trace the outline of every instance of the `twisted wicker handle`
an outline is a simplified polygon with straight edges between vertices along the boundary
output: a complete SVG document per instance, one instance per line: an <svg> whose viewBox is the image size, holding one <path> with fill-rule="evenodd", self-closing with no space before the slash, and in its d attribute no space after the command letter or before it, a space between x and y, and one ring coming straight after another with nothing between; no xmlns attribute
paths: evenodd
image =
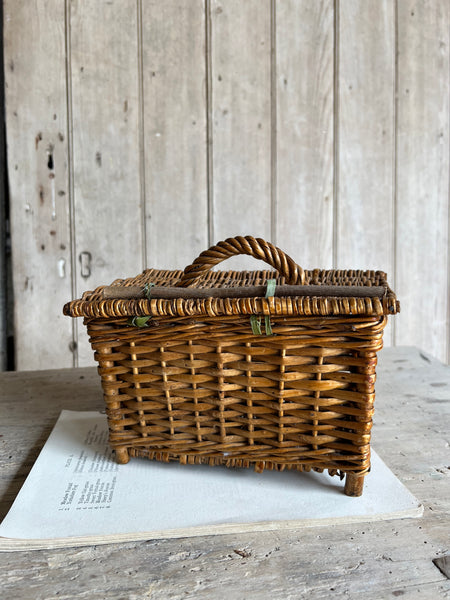
<svg viewBox="0 0 450 600"><path fill-rule="evenodd" d="M176 285L179 287L187 287L194 284L208 271L213 267L229 257L242 254L251 256L259 260L263 260L278 271L285 278L286 283L294 285L304 285L305 281L305 277L304 270L298 265L287 255L281 250L270 243L258 238L237 236L220 242L202 253L196 258L192 264L186 267L180 280Z"/></svg>

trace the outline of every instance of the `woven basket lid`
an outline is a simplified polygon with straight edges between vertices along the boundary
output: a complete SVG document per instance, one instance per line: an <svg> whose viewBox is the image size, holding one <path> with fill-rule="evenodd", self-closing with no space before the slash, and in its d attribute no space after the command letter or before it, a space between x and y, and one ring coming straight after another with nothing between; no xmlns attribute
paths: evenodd
<svg viewBox="0 0 450 600"><path fill-rule="evenodd" d="M232 238L221 242L202 253L185 271L148 269L135 277L115 280L110 286L101 286L93 291L84 292L82 298L68 303L64 307L64 314L74 317L99 318L115 318L136 316L183 317L225 317L245 315L314 316L334 317L345 316L366 316L377 317L399 313L400 306L395 294L389 287L384 271L360 270L304 270L280 249L263 240L248 236ZM211 271L212 267L229 257L238 254L247 254L265 262L277 270L235 271ZM265 286L271 278L276 281L275 295L267 298L261 292L257 296L239 297L247 291L253 292L253 286ZM173 288L178 288L176 297L165 298L165 292L158 288L167 288L167 296ZM193 290L204 290L199 298L192 298ZM287 283L288 295L277 295ZM154 297L151 285L158 291L158 297ZM223 290L226 297L215 296ZM207 290L217 290L214 295Z"/></svg>

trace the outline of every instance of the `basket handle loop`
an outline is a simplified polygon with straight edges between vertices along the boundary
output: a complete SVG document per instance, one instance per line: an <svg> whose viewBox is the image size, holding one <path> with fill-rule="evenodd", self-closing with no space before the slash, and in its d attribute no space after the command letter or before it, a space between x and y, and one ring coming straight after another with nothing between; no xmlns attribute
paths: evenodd
<svg viewBox="0 0 450 600"><path fill-rule="evenodd" d="M193 285L207 272L213 267L231 256L243 254L251 256L259 260L263 260L278 271L285 279L287 284L300 285L305 285L305 274L303 269L291 258L281 250L272 244L261 239L250 236L237 236L220 242L201 253L190 265L185 268L181 278L176 287L188 287Z"/></svg>

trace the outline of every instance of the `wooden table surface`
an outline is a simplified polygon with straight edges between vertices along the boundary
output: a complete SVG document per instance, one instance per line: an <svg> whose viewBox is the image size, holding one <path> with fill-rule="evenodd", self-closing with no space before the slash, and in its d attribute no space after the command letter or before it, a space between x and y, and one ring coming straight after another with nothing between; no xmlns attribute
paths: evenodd
<svg viewBox="0 0 450 600"><path fill-rule="evenodd" d="M196 598L201 600L269 598L273 600L331 598L375 600L388 598L425 599L450 598L450 580L433 564L433 559L450 554L450 368L415 348L386 348L379 355L376 407L372 441L374 449L408 488L424 505L424 516L419 519L390 520L367 524L329 526L290 530L163 540L78 548L0 553L0 595L3 600L103 599L156 600ZM62 410L95 410L104 407L99 379L94 368L0 374L0 519L6 514Z"/></svg>

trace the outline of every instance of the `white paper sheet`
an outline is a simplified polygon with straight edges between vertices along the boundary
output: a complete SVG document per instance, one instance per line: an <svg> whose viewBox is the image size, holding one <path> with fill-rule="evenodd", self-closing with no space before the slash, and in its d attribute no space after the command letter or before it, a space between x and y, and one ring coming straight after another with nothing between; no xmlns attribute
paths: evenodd
<svg viewBox="0 0 450 600"><path fill-rule="evenodd" d="M116 541L224 533L320 525L328 523L365 521L422 515L422 507L373 451L372 458L372 472L366 477L363 497L351 498L343 494L343 482L324 473L301 473L293 471L256 473L250 469L231 469L198 465L167 464L143 459L131 459L127 465L116 465L109 448L106 416L100 413L63 411L56 425L8 514L0 526L0 550L39 547L52 547Z"/></svg>

